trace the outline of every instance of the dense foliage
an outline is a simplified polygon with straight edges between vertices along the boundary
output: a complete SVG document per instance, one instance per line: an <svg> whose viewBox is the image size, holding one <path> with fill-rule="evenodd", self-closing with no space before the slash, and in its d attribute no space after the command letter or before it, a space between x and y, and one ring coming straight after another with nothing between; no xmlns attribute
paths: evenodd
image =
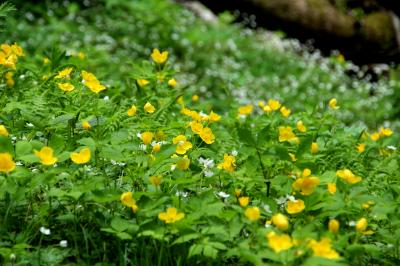
<svg viewBox="0 0 400 266"><path fill-rule="evenodd" d="M400 231L398 214L400 201L398 135L394 129L396 110L392 105L397 101L399 81L384 78L374 83L345 76L344 71L356 68L339 57L327 59L305 52L300 57L292 42L283 41L271 33L249 31L228 23L232 17L224 15L216 25L206 25L187 11L167 1L109 1L87 7L73 3L52 4L46 9L33 5L26 9L17 5L20 13L9 19L1 36L0 73L0 263L13 265L104 264L138 265L191 265L195 264L258 265L391 265L399 263Z"/></svg>

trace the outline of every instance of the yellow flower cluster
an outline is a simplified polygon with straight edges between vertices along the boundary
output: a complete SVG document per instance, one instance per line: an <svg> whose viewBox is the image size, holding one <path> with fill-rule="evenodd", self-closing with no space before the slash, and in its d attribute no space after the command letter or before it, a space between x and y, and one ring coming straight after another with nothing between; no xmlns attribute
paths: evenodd
<svg viewBox="0 0 400 266"><path fill-rule="evenodd" d="M233 155L225 154L224 153L224 158L223 162L222 162L217 165L218 169L223 169L227 171L228 172L233 172L235 171L236 163L235 157Z"/></svg>
<svg viewBox="0 0 400 266"><path fill-rule="evenodd" d="M373 141L377 141L382 138L384 137L388 137L392 135L393 133L393 131L389 128L379 128L381 129L377 132L375 132L371 134L371 138Z"/></svg>
<svg viewBox="0 0 400 266"><path fill-rule="evenodd" d="M23 51L21 47L15 43L16 44L11 45L7 44L2 44L0 47L0 65L2 65L7 68L11 68L15 70L18 59L18 58L24 56L24 55Z"/></svg>
<svg viewBox="0 0 400 266"><path fill-rule="evenodd" d="M219 115L212 111L207 115L205 114L199 113L193 110L191 110L187 108L182 108L181 113L193 119L194 120L189 123L189 125L194 133L199 135L202 140L207 144L212 144L215 140L215 136L212 131L211 128L203 125L202 122L210 124L218 121L222 118Z"/></svg>
<svg viewBox="0 0 400 266"><path fill-rule="evenodd" d="M304 169L300 177L296 179L296 180L292 185L293 190L295 191L299 191L303 195L310 195L314 192L315 188L319 185L320 181L318 177L312 176L311 175L311 170L307 168L305 169Z"/></svg>

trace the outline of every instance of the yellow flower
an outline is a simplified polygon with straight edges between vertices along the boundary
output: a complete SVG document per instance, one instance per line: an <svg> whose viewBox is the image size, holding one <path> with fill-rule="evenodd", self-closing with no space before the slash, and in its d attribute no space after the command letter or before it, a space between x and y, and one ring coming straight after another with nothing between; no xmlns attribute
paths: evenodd
<svg viewBox="0 0 400 266"><path fill-rule="evenodd" d="M126 206L131 208L135 214L138 209L138 205L137 207L136 202L133 198L133 196L132 192L125 192L121 195L120 199L122 204Z"/></svg>
<svg viewBox="0 0 400 266"><path fill-rule="evenodd" d="M0 136L8 137L9 134L5 126L4 125L0 125Z"/></svg>
<svg viewBox="0 0 400 266"><path fill-rule="evenodd" d="M289 155L291 159L293 162L297 161L297 159L295 155L296 154L290 153L289 154Z"/></svg>
<svg viewBox="0 0 400 266"><path fill-rule="evenodd" d="M12 171L15 169L16 165L12 158L11 154L7 153L0 153L0 172L2 172L7 173Z"/></svg>
<svg viewBox="0 0 400 266"><path fill-rule="evenodd" d="M317 142L312 142L311 147L311 152L315 154L316 153L318 152L318 146Z"/></svg>
<svg viewBox="0 0 400 266"><path fill-rule="evenodd" d="M43 60L43 64L49 64L50 63L50 59L48 57L44 57Z"/></svg>
<svg viewBox="0 0 400 266"><path fill-rule="evenodd" d="M91 73L86 71L82 71L81 74L81 75L83 79L83 84L91 90L92 92L97 93L98 93L106 89L106 87L102 85L95 75Z"/></svg>
<svg viewBox="0 0 400 266"><path fill-rule="evenodd" d="M241 195L241 189L240 188L236 188L234 192L235 192L235 196L238 197Z"/></svg>
<svg viewBox="0 0 400 266"><path fill-rule="evenodd" d="M256 220L260 219L260 211L258 207L248 207L245 211L245 216L251 221L258 221Z"/></svg>
<svg viewBox="0 0 400 266"><path fill-rule="evenodd" d="M144 87L150 83L148 80L144 79L137 79L137 82L140 87Z"/></svg>
<svg viewBox="0 0 400 266"><path fill-rule="evenodd" d="M289 214L294 214L302 212L305 208L305 205L303 200L299 199L298 200L292 201L288 201L287 205L286 210Z"/></svg>
<svg viewBox="0 0 400 266"><path fill-rule="evenodd" d="M245 207L249 204L249 197L246 197L242 196L244 197L239 197L238 199L240 206Z"/></svg>
<svg viewBox="0 0 400 266"><path fill-rule="evenodd" d="M390 136L394 133L393 132L390 128L380 128L379 134L381 137Z"/></svg>
<svg viewBox="0 0 400 266"><path fill-rule="evenodd" d="M220 169L223 169L229 172L234 172L235 170L236 164L235 157L231 155L225 154L224 155L224 161L220 163L219 163L217 167Z"/></svg>
<svg viewBox="0 0 400 266"><path fill-rule="evenodd" d="M336 173L337 176L341 178L345 181L350 184L354 184L359 182L363 179L361 177L354 175L349 169L345 169L343 170L338 170Z"/></svg>
<svg viewBox="0 0 400 266"><path fill-rule="evenodd" d="M268 105L273 111L277 110L281 107L281 103L278 100L270 99L269 98Z"/></svg>
<svg viewBox="0 0 400 266"><path fill-rule="evenodd" d="M41 159L41 163L44 165L52 165L56 163L58 159L56 159L58 158L53 156L53 149L49 147L45 146L46 147L42 147L42 148L40 151L34 150L35 155Z"/></svg>
<svg viewBox="0 0 400 266"><path fill-rule="evenodd" d="M161 144L160 143L156 143L156 145L155 143L152 149L152 152L157 153L155 152L159 152L161 148Z"/></svg>
<svg viewBox="0 0 400 266"><path fill-rule="evenodd" d="M86 147L79 151L81 152L72 152L70 156L70 159L76 164L84 164L90 161L91 156L91 152L89 148Z"/></svg>
<svg viewBox="0 0 400 266"><path fill-rule="evenodd" d="M176 149L176 153L181 155L186 153L187 151L193 147L191 143L192 142L187 141L186 137L183 135L178 135L177 137L173 138L173 144L177 145Z"/></svg>
<svg viewBox="0 0 400 266"><path fill-rule="evenodd" d="M141 133L140 137L144 144L147 145L151 143L153 139L154 135L152 132L146 132L148 131Z"/></svg>
<svg viewBox="0 0 400 266"><path fill-rule="evenodd" d="M85 53L81 52L80 51L77 55L77 56L80 60L84 60L86 56Z"/></svg>
<svg viewBox="0 0 400 266"><path fill-rule="evenodd" d="M168 58L168 51L163 51L162 53L156 48L152 51L151 57L155 63L156 62L158 64L163 64Z"/></svg>
<svg viewBox="0 0 400 266"><path fill-rule="evenodd" d="M327 189L329 193L333 195L334 194L336 193L337 188L335 183L328 183L327 185Z"/></svg>
<svg viewBox="0 0 400 266"><path fill-rule="evenodd" d="M15 85L15 81L13 79L13 74L12 72L8 72L5 74L6 82L7 87L11 88L12 87Z"/></svg>
<svg viewBox="0 0 400 266"><path fill-rule="evenodd" d="M151 176L149 179L150 183L154 186L159 186L161 184L162 180L163 179L159 176Z"/></svg>
<svg viewBox="0 0 400 266"><path fill-rule="evenodd" d="M173 88L176 87L177 83L177 81L173 78L169 80L168 81L168 85Z"/></svg>
<svg viewBox="0 0 400 266"><path fill-rule="evenodd" d="M285 141L298 143L299 141L298 137L294 134L291 127L290 126L282 127L283 126L279 127L279 142L283 142Z"/></svg>
<svg viewBox="0 0 400 266"><path fill-rule="evenodd" d="M219 121L221 118L221 116L217 114L212 111L211 111L209 115L209 121L210 123Z"/></svg>
<svg viewBox="0 0 400 266"><path fill-rule="evenodd" d="M183 96L181 96L177 99L177 103L183 106L182 107L184 106L184 100Z"/></svg>
<svg viewBox="0 0 400 266"><path fill-rule="evenodd" d="M268 240L268 245L273 249L275 253L279 253L282 251L284 251L289 249L294 245L290 236L286 234L277 235L275 232L269 232L266 236Z"/></svg>
<svg viewBox="0 0 400 266"><path fill-rule="evenodd" d="M363 143L361 143L357 145L357 150L359 153L363 153L365 150L366 145Z"/></svg>
<svg viewBox="0 0 400 266"><path fill-rule="evenodd" d="M263 111L267 113L271 113L273 111L271 107L268 105L267 105L263 107Z"/></svg>
<svg viewBox="0 0 400 266"><path fill-rule="evenodd" d="M328 228L330 232L335 233L337 233L339 229L340 225L339 221L335 219L331 219L328 224Z"/></svg>
<svg viewBox="0 0 400 266"><path fill-rule="evenodd" d="M301 177L296 179L296 180L292 185L293 189L296 191L301 191L300 193L303 195L308 195L312 194L317 186L319 185L320 181L318 177L310 176L308 177Z"/></svg>
<svg viewBox="0 0 400 266"><path fill-rule="evenodd" d="M339 254L331 247L331 240L328 238L323 238L319 241L313 240L310 241L309 246L313 251L313 255L318 257L322 257L328 259L335 259L339 258Z"/></svg>
<svg viewBox="0 0 400 266"><path fill-rule="evenodd" d="M192 101L195 102L197 102L199 100L199 96L197 95L193 95L192 97Z"/></svg>
<svg viewBox="0 0 400 266"><path fill-rule="evenodd" d="M70 75L73 70L73 68L71 67L67 67L69 68L66 68L58 72L58 73L55 77L56 79L69 78Z"/></svg>
<svg viewBox="0 0 400 266"><path fill-rule="evenodd" d="M202 140L207 144L211 144L214 143L215 139L215 137L210 127L205 127L200 131L199 135Z"/></svg>
<svg viewBox="0 0 400 266"><path fill-rule="evenodd" d="M306 132L307 129L306 128L302 121L301 120L297 122L296 125L297 130L303 133Z"/></svg>
<svg viewBox="0 0 400 266"><path fill-rule="evenodd" d="M57 83L57 84L59 88L60 89L67 92L73 91L75 89L74 85L73 85L70 83Z"/></svg>
<svg viewBox="0 0 400 266"><path fill-rule="evenodd" d="M195 121L193 121L189 123L190 126L192 131L197 134L200 134L203 129L203 125L202 124Z"/></svg>
<svg viewBox="0 0 400 266"><path fill-rule="evenodd" d="M278 214L273 215L271 219L272 224L274 224L278 229L283 230L287 230L288 226L289 226L289 222L288 218L284 215L280 213L276 213Z"/></svg>
<svg viewBox="0 0 400 266"><path fill-rule="evenodd" d="M363 218L359 219L356 223L356 227L355 225L357 231L360 232L364 232L366 229L368 225L368 223L366 219L367 218Z"/></svg>
<svg viewBox="0 0 400 266"><path fill-rule="evenodd" d="M240 115L244 115L242 116L248 115L252 113L253 109L254 108L252 104L247 104L249 105L242 106L238 108L238 114Z"/></svg>
<svg viewBox="0 0 400 266"><path fill-rule="evenodd" d="M169 207L166 212L163 212L159 213L158 218L168 224L170 223L174 223L184 218L185 214L183 213L179 213L177 209L173 207Z"/></svg>
<svg viewBox="0 0 400 266"><path fill-rule="evenodd" d="M86 130L90 130L91 128L91 126L89 122L85 120L85 121L82 122L82 127Z"/></svg>
<svg viewBox="0 0 400 266"><path fill-rule="evenodd" d="M376 133L371 134L371 140L376 141L378 141L380 138L381 137L379 133L378 132L374 132Z"/></svg>
<svg viewBox="0 0 400 266"><path fill-rule="evenodd" d="M262 110L264 108L266 104L265 101L260 101L259 100L258 105Z"/></svg>
<svg viewBox="0 0 400 266"><path fill-rule="evenodd" d="M288 117L290 114L291 112L292 111L284 106L283 105L280 109L280 111L283 117Z"/></svg>
<svg viewBox="0 0 400 266"><path fill-rule="evenodd" d="M344 58L343 54L339 54L336 56L336 60L340 63L344 63L345 61L345 56Z"/></svg>
<svg viewBox="0 0 400 266"><path fill-rule="evenodd" d="M130 116L130 117L135 115L137 111L137 109L135 105L132 105L128 111L127 110L127 115Z"/></svg>
<svg viewBox="0 0 400 266"><path fill-rule="evenodd" d="M187 156L186 154L185 156L176 162L176 167L181 170L187 170L189 168L190 164L190 160Z"/></svg>
<svg viewBox="0 0 400 266"><path fill-rule="evenodd" d="M144 106L144 110L148 113L153 113L155 112L155 108L151 103L147 102Z"/></svg>
<svg viewBox="0 0 400 266"><path fill-rule="evenodd" d="M332 109L338 109L341 107L337 106L337 100L336 98L332 98L329 102L329 107Z"/></svg>

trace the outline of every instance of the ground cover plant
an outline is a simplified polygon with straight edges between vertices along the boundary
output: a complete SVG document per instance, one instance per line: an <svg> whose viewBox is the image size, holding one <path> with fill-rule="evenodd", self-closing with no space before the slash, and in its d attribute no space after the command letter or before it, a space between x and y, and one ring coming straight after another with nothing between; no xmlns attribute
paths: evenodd
<svg viewBox="0 0 400 266"><path fill-rule="evenodd" d="M126 58L129 48L121 47L113 55L108 48L87 46L87 50L66 54L63 45L53 47L29 40L45 34L35 32L32 37L22 36L2 43L0 54L0 263L8 265L112 265L204 265L395 265L399 263L399 158L397 147L399 137L395 130L376 120L368 127L342 113L351 113L347 107L354 100L341 98L339 92L327 90L303 106L294 98L295 92L277 95L275 91L249 92L250 96L243 96L238 88L231 88L224 78L211 78L212 74L201 74L205 67L192 73L183 71L195 70L186 57L194 52L179 56L171 51L179 50L172 41L170 52L166 50L170 39L159 37L166 42L161 46L148 46ZM132 8L147 7L153 3L184 13L177 7L163 1L137 2ZM217 60L214 67L221 63L222 71L238 73ZM365 102L376 101L381 107L383 98L364 98ZM197 64L209 55L198 55ZM60 35L56 28L48 37ZM237 27L225 25L229 30L238 31ZM355 91L344 91L347 96L355 95ZM219 87L212 91L210 83ZM235 82L247 78L242 75ZM22 22L23 28L32 27Z"/></svg>

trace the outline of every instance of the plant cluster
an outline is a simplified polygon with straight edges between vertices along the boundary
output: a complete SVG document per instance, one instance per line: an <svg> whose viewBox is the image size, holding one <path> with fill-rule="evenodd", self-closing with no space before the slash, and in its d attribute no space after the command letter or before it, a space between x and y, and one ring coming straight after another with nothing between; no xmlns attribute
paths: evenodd
<svg viewBox="0 0 400 266"><path fill-rule="evenodd" d="M241 105L238 101L232 101L224 112L215 113L213 101L187 93L175 76L167 51L152 50L151 58L134 67L137 71L130 78L132 92L130 96L105 83L81 63L84 57L66 58L60 53L57 66L47 56L36 72L31 69L32 62L17 44L3 44L1 54L7 59L2 61L0 148L0 183L1 261L12 264L113 263L141 265L206 263L211 264L341 265L377 263L381 265L395 263L399 258L398 176L399 158L392 129L383 127L372 133L361 127L345 126L336 118L343 108L337 98L327 99L318 109L294 112L289 105L272 98L262 99L256 104ZM12 64L6 63L15 56Z"/></svg>

